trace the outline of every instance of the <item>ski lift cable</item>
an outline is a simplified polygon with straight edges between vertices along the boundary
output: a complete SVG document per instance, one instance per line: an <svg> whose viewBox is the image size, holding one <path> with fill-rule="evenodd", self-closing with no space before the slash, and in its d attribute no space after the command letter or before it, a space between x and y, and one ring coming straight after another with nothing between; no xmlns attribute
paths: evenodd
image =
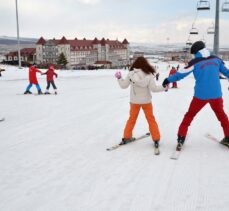
<svg viewBox="0 0 229 211"><path fill-rule="evenodd" d="M212 22L211 27L210 25L207 29L207 34L214 34L215 29L214 24L214 22Z"/></svg>
<svg viewBox="0 0 229 211"><path fill-rule="evenodd" d="M192 29L193 27L194 26L198 16L198 11L196 11L196 12L193 23L192 24ZM191 40L190 38L191 36L190 31L188 34L188 38L186 42L187 45L187 42Z"/></svg>
<svg viewBox="0 0 229 211"><path fill-rule="evenodd" d="M194 25L196 21L198 16L199 11L196 11L196 13L193 23Z"/></svg>
<svg viewBox="0 0 229 211"><path fill-rule="evenodd" d="M192 26L193 29L195 25L198 17L199 11L196 11L196 13Z"/></svg>
<svg viewBox="0 0 229 211"><path fill-rule="evenodd" d="M197 11L196 9L195 17L194 18L194 22L193 20L191 31L193 29L198 30L194 28L196 27L194 27L196 23L199 13L198 9ZM186 45L187 43L188 42L192 40L190 39L192 34L189 32L187 42L186 40ZM197 30L195 34L198 34L198 32Z"/></svg>

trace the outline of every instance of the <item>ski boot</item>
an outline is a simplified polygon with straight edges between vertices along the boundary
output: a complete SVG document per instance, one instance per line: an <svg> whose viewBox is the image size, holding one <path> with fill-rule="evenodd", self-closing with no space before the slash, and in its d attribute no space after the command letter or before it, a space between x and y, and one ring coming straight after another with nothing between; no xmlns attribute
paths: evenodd
<svg viewBox="0 0 229 211"><path fill-rule="evenodd" d="M123 138L122 139L122 140L119 145L122 145L127 144L136 140L136 138L132 138L134 137L130 138L127 138L129 139Z"/></svg>
<svg viewBox="0 0 229 211"><path fill-rule="evenodd" d="M41 90L39 90L38 93L38 95L42 95L43 94Z"/></svg>
<svg viewBox="0 0 229 211"><path fill-rule="evenodd" d="M50 92L47 91L43 94L47 95L51 93Z"/></svg>
<svg viewBox="0 0 229 211"><path fill-rule="evenodd" d="M159 145L159 141L154 141L154 153L155 155L159 155L160 154Z"/></svg>
<svg viewBox="0 0 229 211"><path fill-rule="evenodd" d="M183 136L178 135L178 140L177 138L178 143L176 149L177 151L181 151L183 145L185 141L185 137Z"/></svg>
<svg viewBox="0 0 229 211"><path fill-rule="evenodd" d="M57 95L57 91L55 91L54 94Z"/></svg>
<svg viewBox="0 0 229 211"><path fill-rule="evenodd" d="M229 147L229 137L226 137L224 138L219 142L225 146Z"/></svg>
<svg viewBox="0 0 229 211"><path fill-rule="evenodd" d="M159 141L154 141L154 146L155 148L159 148Z"/></svg>
<svg viewBox="0 0 229 211"><path fill-rule="evenodd" d="M26 94L31 94L33 93L27 90L23 93Z"/></svg>

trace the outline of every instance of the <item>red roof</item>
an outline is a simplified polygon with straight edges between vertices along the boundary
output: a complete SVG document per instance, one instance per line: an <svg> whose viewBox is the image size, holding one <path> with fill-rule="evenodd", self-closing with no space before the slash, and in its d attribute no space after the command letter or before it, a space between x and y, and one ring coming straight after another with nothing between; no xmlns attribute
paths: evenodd
<svg viewBox="0 0 229 211"><path fill-rule="evenodd" d="M37 42L36 44L39 45L44 45L46 42L42 36Z"/></svg>
<svg viewBox="0 0 229 211"><path fill-rule="evenodd" d="M129 44L127 40L125 38L123 42L121 42L117 40L111 40L103 38L100 40L99 41L96 37L92 40L88 40L85 38L81 40L80 40L76 38L72 40L67 40L64 36L59 40L54 38L54 39L51 40L54 41L56 45L63 44L68 44L70 45L72 50L90 50L90 47L93 48L93 45L98 44L102 44L100 45L104 46L107 44L113 49L126 49L126 45L125 47L124 44ZM46 42L42 36L38 41L37 44L42 44L42 46Z"/></svg>
<svg viewBox="0 0 229 211"><path fill-rule="evenodd" d="M92 43L95 44L99 44L99 40L96 38L95 37Z"/></svg>
<svg viewBox="0 0 229 211"><path fill-rule="evenodd" d="M125 38L122 43L123 44L129 44L129 43L126 38Z"/></svg>
<svg viewBox="0 0 229 211"><path fill-rule="evenodd" d="M78 46L78 47L93 46L93 41L91 40L68 40L68 42L71 46L72 47Z"/></svg>
<svg viewBox="0 0 229 211"><path fill-rule="evenodd" d="M69 44L68 40L63 36L61 40L60 40L58 44Z"/></svg>
<svg viewBox="0 0 229 211"><path fill-rule="evenodd" d="M35 54L36 53L36 49L34 48L24 48L20 50L21 57L22 56L30 56ZM9 56L13 57L14 56L18 56L18 51L14 51L10 52L4 56Z"/></svg>
<svg viewBox="0 0 229 211"><path fill-rule="evenodd" d="M21 48L21 53L26 54L35 54L36 52L36 48L23 48L22 50Z"/></svg>
<svg viewBox="0 0 229 211"><path fill-rule="evenodd" d="M107 42L106 42L105 38L102 38L101 42L100 42L102 46L105 46Z"/></svg>

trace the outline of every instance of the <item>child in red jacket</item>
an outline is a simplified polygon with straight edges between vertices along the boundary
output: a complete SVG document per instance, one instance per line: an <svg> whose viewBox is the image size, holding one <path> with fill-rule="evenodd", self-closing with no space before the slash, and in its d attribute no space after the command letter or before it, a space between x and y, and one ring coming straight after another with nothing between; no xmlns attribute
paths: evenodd
<svg viewBox="0 0 229 211"><path fill-rule="evenodd" d="M57 88L54 82L54 74L56 78L58 77L57 73L54 72L54 67L52 66L50 66L48 70L44 73L41 74L44 75L46 74L47 76L47 85L46 89L45 94L50 94L49 90L50 86L50 84L52 84L54 91L55 89L55 94L57 94Z"/></svg>
<svg viewBox="0 0 229 211"><path fill-rule="evenodd" d="M170 71L169 76L170 76L174 75L177 71L178 70L174 67L172 67L172 69ZM177 82L173 82L172 84L172 88L177 88Z"/></svg>
<svg viewBox="0 0 229 211"><path fill-rule="evenodd" d="M42 74L42 72L36 68L36 65L31 65L29 69L29 85L27 87L25 92L23 93L26 94L32 94L32 92L30 92L30 87L31 89L32 85L35 85L37 89L38 93L38 94L42 94L42 92L39 84L37 78L36 73L38 72Z"/></svg>

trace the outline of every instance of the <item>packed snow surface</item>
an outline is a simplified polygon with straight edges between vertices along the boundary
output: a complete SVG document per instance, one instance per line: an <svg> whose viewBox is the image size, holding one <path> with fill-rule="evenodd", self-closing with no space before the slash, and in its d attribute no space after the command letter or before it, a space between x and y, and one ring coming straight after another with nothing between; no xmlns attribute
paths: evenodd
<svg viewBox="0 0 229 211"><path fill-rule="evenodd" d="M0 118L5 116L5 121L0 122L0 211L31 211L35 210L76 211L217 211L227 211L229 206L229 149L205 137L205 133L210 133L219 139L223 139L223 132L219 122L209 105L205 106L195 118L189 130L188 137L179 160L171 160L170 157L175 148L177 130L193 96L194 79L192 75L178 82L178 89L171 89L167 92L153 93L152 97L153 111L159 126L161 134L161 153L158 157L154 155L153 144L151 137L130 144L110 152L106 151L107 148L120 142L125 124L129 114L129 89L124 90L120 88L114 76L115 70L81 71L57 71L59 76L55 81L58 88L58 95L22 95L28 83L28 69L18 69L14 67L7 66L0 79ZM134 136L140 136L148 131L148 125L141 110L134 131ZM225 110L229 115L229 101L228 80L221 80ZM160 78L157 84L161 84L164 78L168 76L168 64L158 63ZM46 81L45 76L38 75L38 79L43 91L45 91ZM121 70L124 77L129 71ZM37 93L36 88L32 87L31 91Z"/></svg>

